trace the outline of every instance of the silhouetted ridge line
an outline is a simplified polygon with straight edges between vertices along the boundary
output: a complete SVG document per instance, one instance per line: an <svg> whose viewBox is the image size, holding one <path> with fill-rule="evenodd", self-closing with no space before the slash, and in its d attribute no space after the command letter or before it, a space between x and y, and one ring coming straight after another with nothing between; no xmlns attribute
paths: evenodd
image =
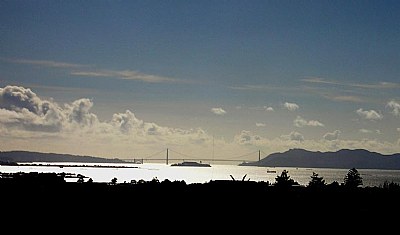
<svg viewBox="0 0 400 235"><path fill-rule="evenodd" d="M302 149L291 149L282 153L273 153L261 159L260 161L244 163L238 164L242 166L289 167L325 168L337 168L346 169L354 167L360 169L400 169L400 153L386 155L375 152L373 152L363 149L342 149L335 152L330 152L310 151Z"/></svg>
<svg viewBox="0 0 400 235"><path fill-rule="evenodd" d="M0 162L78 162L101 163L122 163L126 162L117 158L112 159L106 158L97 157L89 156L83 156L67 154L47 153L36 152L24 151L6 151L4 152L0 152Z"/></svg>

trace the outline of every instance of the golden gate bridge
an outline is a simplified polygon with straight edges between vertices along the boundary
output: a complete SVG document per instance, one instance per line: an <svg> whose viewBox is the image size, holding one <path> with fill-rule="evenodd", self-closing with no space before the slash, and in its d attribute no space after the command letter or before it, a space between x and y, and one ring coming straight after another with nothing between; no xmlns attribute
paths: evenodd
<svg viewBox="0 0 400 235"><path fill-rule="evenodd" d="M211 158L204 158L192 156L169 148L167 148L149 155L142 158L138 158L120 159L129 162L139 163L150 162L160 162L165 161L168 166L170 161L195 161L216 162L255 162L261 160L261 153L268 155L261 150L255 151L237 156L229 158L215 158L214 156ZM248 158L253 155L257 157L251 159Z"/></svg>

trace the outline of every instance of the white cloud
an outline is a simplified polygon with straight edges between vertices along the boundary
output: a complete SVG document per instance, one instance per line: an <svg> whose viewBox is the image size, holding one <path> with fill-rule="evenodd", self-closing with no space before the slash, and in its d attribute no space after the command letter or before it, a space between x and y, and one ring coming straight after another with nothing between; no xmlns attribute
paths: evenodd
<svg viewBox="0 0 400 235"><path fill-rule="evenodd" d="M330 141L333 141L338 139L341 133L341 131L339 130L335 130L334 132L330 132L326 133L323 137L323 139Z"/></svg>
<svg viewBox="0 0 400 235"><path fill-rule="evenodd" d="M256 126L259 127L264 127L267 125L264 123L256 123Z"/></svg>
<svg viewBox="0 0 400 235"><path fill-rule="evenodd" d="M391 108L392 110L391 112L396 116L400 116L400 104L397 102L393 100L387 103L387 107Z"/></svg>
<svg viewBox="0 0 400 235"><path fill-rule="evenodd" d="M360 116L368 120L379 120L383 119L383 115L381 114L380 114L374 110L368 110L370 111L365 110L365 111L361 108L357 110L356 109L356 113Z"/></svg>
<svg viewBox="0 0 400 235"><path fill-rule="evenodd" d="M286 102L284 103L284 107L290 111L294 111L299 109L299 105L295 104L297 103L292 103Z"/></svg>
<svg viewBox="0 0 400 235"><path fill-rule="evenodd" d="M93 102L85 98L77 100L69 104L59 105L53 101L43 100L28 88L13 86L7 86L4 88L0 88L0 128L3 132L0 135L5 133L4 129L15 134L23 134L26 136L40 135L45 132L52 133L59 133L59 137L67 138L68 137L77 139L81 137L94 141L100 138L114 138L119 137L123 139L129 138L133 142L145 142L150 143L154 141L158 141L162 143L194 143L201 144L211 138L201 129L191 129L187 130L176 128L163 127L154 123L146 122L137 118L132 112L128 110L124 113L118 113L114 114L111 121L101 122L91 110L93 106Z"/></svg>
<svg viewBox="0 0 400 235"><path fill-rule="evenodd" d="M236 135L235 136L234 138L235 142L241 145L256 145L257 142L261 140L261 137L257 135L253 135L250 131L242 130L240 134Z"/></svg>
<svg viewBox="0 0 400 235"><path fill-rule="evenodd" d="M400 128L397 128L397 131L400 132Z"/></svg>
<svg viewBox="0 0 400 235"><path fill-rule="evenodd" d="M304 141L304 136L300 133L293 131L295 132L291 132L290 135L290 140L297 141Z"/></svg>
<svg viewBox="0 0 400 235"><path fill-rule="evenodd" d="M69 122L71 123L75 123L81 126L91 126L98 122L98 119L96 115L90 112L90 110L93 106L93 102L87 98L83 98L75 101L71 104L66 104L65 107L66 116Z"/></svg>
<svg viewBox="0 0 400 235"><path fill-rule="evenodd" d="M288 135L283 135L282 134L281 139L293 141L297 141L301 142L304 141L304 137L301 133L294 131L293 131Z"/></svg>
<svg viewBox="0 0 400 235"><path fill-rule="evenodd" d="M220 108L212 108L211 111L212 112L217 115L222 115L226 114L226 111L223 109L219 107Z"/></svg>
<svg viewBox="0 0 400 235"><path fill-rule="evenodd" d="M373 133L373 131L372 130L364 129L362 129L358 130L362 133L366 134L369 133Z"/></svg>
<svg viewBox="0 0 400 235"><path fill-rule="evenodd" d="M295 120L293 121L295 126L298 127L310 126L315 127L322 127L325 125L320 122L315 120L306 120L300 116L297 116Z"/></svg>
<svg viewBox="0 0 400 235"><path fill-rule="evenodd" d="M0 114L1 112L0 124L1 124L9 128L21 128L29 130L39 130L47 132L59 131L63 127L66 117L66 113L55 103L41 99L33 92L29 89L23 87L13 86L7 86L4 88L0 88Z"/></svg>
<svg viewBox="0 0 400 235"><path fill-rule="evenodd" d="M265 106L264 107L265 111L271 111L271 112L275 110L271 107Z"/></svg>

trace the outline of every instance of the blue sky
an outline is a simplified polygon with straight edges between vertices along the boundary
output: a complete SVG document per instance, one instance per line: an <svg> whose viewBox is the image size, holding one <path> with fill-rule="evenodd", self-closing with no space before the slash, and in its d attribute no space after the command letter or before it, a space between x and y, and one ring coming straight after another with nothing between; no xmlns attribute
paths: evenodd
<svg viewBox="0 0 400 235"><path fill-rule="evenodd" d="M118 157L146 156L167 147L192 156L211 155L212 144L219 146L215 158L239 155L261 149L265 154L295 148L326 151L333 151L343 148L363 148L384 153L399 152L400 126L400 26L400 1L73 1L0 1L0 150L18 149Z"/></svg>

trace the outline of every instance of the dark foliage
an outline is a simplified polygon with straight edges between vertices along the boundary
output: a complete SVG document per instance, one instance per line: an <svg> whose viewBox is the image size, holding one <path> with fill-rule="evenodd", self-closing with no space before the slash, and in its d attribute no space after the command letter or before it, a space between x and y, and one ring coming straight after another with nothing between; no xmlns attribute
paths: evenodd
<svg viewBox="0 0 400 235"><path fill-rule="evenodd" d="M363 185L362 177L360 175L357 169L355 168L351 168L348 172L344 178L344 186L345 186L349 188L355 188L359 186Z"/></svg>
<svg viewBox="0 0 400 235"><path fill-rule="evenodd" d="M276 177L276 181L274 185L277 187L289 187L295 185L299 185L298 182L297 182L290 178L289 173L287 170L283 170L281 173L281 175Z"/></svg>
<svg viewBox="0 0 400 235"><path fill-rule="evenodd" d="M313 172L312 177L311 175L311 179L308 184L308 187L319 188L326 186L325 179L324 181L323 177L319 177L317 173Z"/></svg>
<svg viewBox="0 0 400 235"><path fill-rule="evenodd" d="M218 180L201 183L188 184L184 181L159 180L155 178L149 181L142 180L118 183L115 177L107 183L94 182L90 179L86 182L65 182L65 174L43 173L0 173L0 198L4 211L17 211L21 210L50 211L56 209L55 205L73 210L87 213L97 211L102 215L105 210L124 211L140 215L147 214L152 216L168 212L178 212L182 214L199 215L203 213L218 215L218 213L237 215L239 211L247 215L256 211L264 213L271 212L271 216L281 215L286 217L288 213L309 213L313 215L331 215L349 210L364 215L371 215L376 214L385 215L394 210L400 209L400 194L399 185L390 182L381 187L357 187L350 190L348 186L334 182L326 185L323 179L316 174L311 175L311 185L325 186L316 191L314 187L307 187L299 185L288 175L288 171L284 170L281 175L276 177L276 183L249 181L244 177L240 180Z"/></svg>

